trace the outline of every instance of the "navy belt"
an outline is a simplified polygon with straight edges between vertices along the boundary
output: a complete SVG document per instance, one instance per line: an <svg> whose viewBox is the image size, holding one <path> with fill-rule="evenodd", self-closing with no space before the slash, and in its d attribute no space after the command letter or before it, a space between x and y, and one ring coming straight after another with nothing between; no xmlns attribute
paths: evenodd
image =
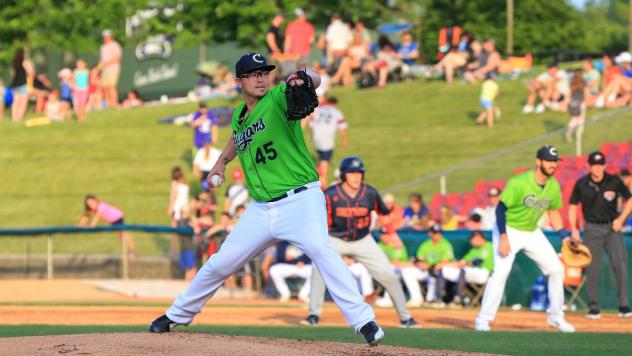
<svg viewBox="0 0 632 356"><path fill-rule="evenodd" d="M289 196L287 192L282 195L267 201L268 203L273 202L279 201L288 197ZM302 186L292 190L293 194L296 194L304 191L308 189L308 187L304 186Z"/></svg>

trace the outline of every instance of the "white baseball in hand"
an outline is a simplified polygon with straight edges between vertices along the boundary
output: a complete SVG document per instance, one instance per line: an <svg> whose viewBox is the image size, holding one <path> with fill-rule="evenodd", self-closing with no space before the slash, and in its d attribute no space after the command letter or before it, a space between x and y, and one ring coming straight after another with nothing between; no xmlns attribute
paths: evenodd
<svg viewBox="0 0 632 356"><path fill-rule="evenodd" d="M213 186L214 187L216 188L220 186L223 182L223 180L221 176L216 174L212 176L211 176L210 180Z"/></svg>

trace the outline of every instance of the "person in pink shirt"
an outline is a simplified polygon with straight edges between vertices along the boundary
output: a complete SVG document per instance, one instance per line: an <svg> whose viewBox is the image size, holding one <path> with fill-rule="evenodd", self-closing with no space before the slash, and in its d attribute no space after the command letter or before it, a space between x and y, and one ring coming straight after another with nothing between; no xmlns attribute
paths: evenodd
<svg viewBox="0 0 632 356"><path fill-rule="evenodd" d="M118 106L118 97L117 86L121 70L122 48L118 42L114 39L110 30L104 30L102 34L104 43L100 48L100 58L98 68L101 72L101 83L102 93L107 104L110 108Z"/></svg>
<svg viewBox="0 0 632 356"><path fill-rule="evenodd" d="M88 194L84 199L85 210L79 222L78 226L83 226L96 227L101 220L103 220L113 226L118 225L124 225L124 214L121 210L98 199L93 194ZM135 256L134 242L132 236L125 231L120 230L116 232L118 237L122 239L126 242L128 249L128 254L131 256Z"/></svg>
<svg viewBox="0 0 632 356"><path fill-rule="evenodd" d="M304 11L299 8L294 12L298 18L289 23L285 31L285 37L284 46L285 54L299 56L298 65L302 67L305 66L307 59L311 52L311 47L315 40L315 33L314 26L307 20Z"/></svg>

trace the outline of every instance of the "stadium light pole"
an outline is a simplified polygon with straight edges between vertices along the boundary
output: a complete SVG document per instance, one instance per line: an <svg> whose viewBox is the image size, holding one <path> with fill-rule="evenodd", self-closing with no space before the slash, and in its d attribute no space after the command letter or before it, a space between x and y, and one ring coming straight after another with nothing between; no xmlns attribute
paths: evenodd
<svg viewBox="0 0 632 356"><path fill-rule="evenodd" d="M506 50L507 54L513 54L513 38L514 16L514 4L513 0L506 0L507 10L507 39ZM631 1L632 4L632 0Z"/></svg>

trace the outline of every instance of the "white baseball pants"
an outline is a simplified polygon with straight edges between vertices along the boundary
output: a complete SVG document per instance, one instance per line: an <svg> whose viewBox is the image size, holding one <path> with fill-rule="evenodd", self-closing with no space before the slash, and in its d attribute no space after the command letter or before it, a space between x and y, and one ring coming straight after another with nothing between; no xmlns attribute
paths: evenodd
<svg viewBox="0 0 632 356"><path fill-rule="evenodd" d="M427 300L431 301L435 299L435 279L430 277L428 272L417 267L404 267L400 269L403 281L410 294L410 298L409 302L414 303L423 301L424 299L421 292L421 288L419 282L428 279L428 287L427 296Z"/></svg>
<svg viewBox="0 0 632 356"><path fill-rule="evenodd" d="M487 269L478 267L467 266L463 268L464 272L464 278L466 283L484 284L488 279L489 275L489 271ZM446 266L441 269L441 272L445 280L452 282L458 282L460 277L461 268L452 266Z"/></svg>
<svg viewBox="0 0 632 356"><path fill-rule="evenodd" d="M361 295L365 297L371 295L374 291L373 283L373 279L364 265L356 262L350 265L349 268L351 272L355 279L359 282Z"/></svg>
<svg viewBox="0 0 632 356"><path fill-rule="evenodd" d="M355 281L346 265L330 244L328 233L326 203L318 181L305 185L310 189L296 194L289 192L287 198L271 203L252 201L217 253L210 258L198 272L186 291L180 294L166 313L167 317L177 323L186 325L191 323L195 315L201 312L203 306L215 293L226 278L234 273L249 260L258 255L268 246L276 240L286 240L295 245L310 257L313 263L321 273L334 300L342 312L348 324L352 325L356 332L369 321L375 320L375 314L369 305L364 302L357 289Z"/></svg>
<svg viewBox="0 0 632 356"><path fill-rule="evenodd" d="M276 288L280 295L281 299L285 299L290 297L291 293L287 284L286 278L293 277L297 277L305 279L305 282L299 292L299 299L305 299L309 298L311 271L312 270L311 265L304 265L300 267L295 264L282 263L278 263L271 266L269 273L272 280Z"/></svg>
<svg viewBox="0 0 632 356"><path fill-rule="evenodd" d="M564 290L563 291L564 268L553 247L540 229L531 232L518 230L507 226L507 234L510 246L510 252L507 256L503 257L498 254L498 248L500 236L495 226L493 233L494 265L494 269L487 283L477 319L489 322L493 321L501 302L505 287L506 281L510 272L517 253L523 250L527 256L533 260L548 278L548 293L550 306L547 312L551 319L563 318Z"/></svg>

